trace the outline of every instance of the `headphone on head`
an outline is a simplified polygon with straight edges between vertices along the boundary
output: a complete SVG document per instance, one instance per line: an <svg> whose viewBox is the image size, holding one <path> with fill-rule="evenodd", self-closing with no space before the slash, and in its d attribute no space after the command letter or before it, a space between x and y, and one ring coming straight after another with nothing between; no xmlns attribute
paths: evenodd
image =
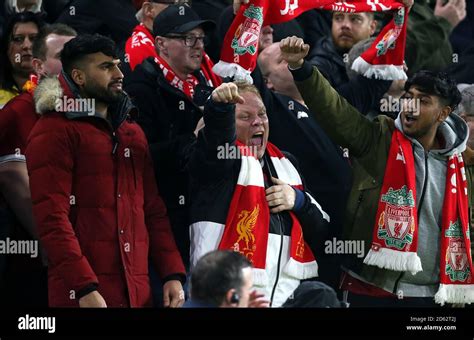
<svg viewBox="0 0 474 340"><path fill-rule="evenodd" d="M240 297L238 293L237 292L233 292L231 296L230 301L232 303L239 303L240 299Z"/></svg>

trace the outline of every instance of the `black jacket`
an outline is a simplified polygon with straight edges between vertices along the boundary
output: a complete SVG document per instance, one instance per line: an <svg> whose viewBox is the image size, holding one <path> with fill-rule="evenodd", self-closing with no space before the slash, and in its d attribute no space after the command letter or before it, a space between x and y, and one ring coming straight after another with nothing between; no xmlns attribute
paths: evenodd
<svg viewBox="0 0 474 340"><path fill-rule="evenodd" d="M363 114L367 114L371 111L379 112L380 100L386 91L387 92L392 82L386 80L370 79L360 75L352 79L348 77L345 63L342 56L336 49L331 37L329 36L320 39L307 57L307 60L319 70L335 89Z"/></svg>
<svg viewBox="0 0 474 340"><path fill-rule="evenodd" d="M57 20L57 22L66 24L74 28L79 34L83 34L87 33L91 34L98 33L109 37L116 42L119 48L123 48L125 42L130 36L134 28L139 23L135 17L136 10L131 0L73 0L65 8Z"/></svg>
<svg viewBox="0 0 474 340"><path fill-rule="evenodd" d="M165 80L159 66L150 58L138 65L127 80L125 86L126 90L139 110L138 122L144 131L147 137L154 163L155 173L161 195L167 207L176 242L186 264L189 258L188 213L189 202L188 191L188 178L185 168L187 159L195 139L194 131L199 120L203 116L200 108L187 98L184 93L173 87Z"/></svg>

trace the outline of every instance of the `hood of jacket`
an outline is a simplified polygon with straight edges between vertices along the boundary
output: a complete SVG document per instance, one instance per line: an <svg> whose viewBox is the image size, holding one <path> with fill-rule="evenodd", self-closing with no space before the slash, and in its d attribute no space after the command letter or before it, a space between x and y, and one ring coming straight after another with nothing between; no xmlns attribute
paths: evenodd
<svg viewBox="0 0 474 340"><path fill-rule="evenodd" d="M46 78L42 79L36 88L34 93L34 97L36 112L41 115L51 112L63 112L68 119L74 119L86 117L100 117L95 110L94 99L81 98L78 88L63 71L59 76ZM129 115L133 117L137 115L137 110L126 93L124 91L119 100L109 106L108 110L110 114L112 125L116 128ZM71 102L74 109L70 109ZM93 103L90 105L87 103Z"/></svg>
<svg viewBox="0 0 474 340"><path fill-rule="evenodd" d="M465 151L467 145L469 129L466 122L460 117L453 113L451 113L443 123L438 127L438 131L444 139L446 144L443 149L431 150L430 152L440 157L449 157L456 153L461 153ZM400 113L395 121L396 128L404 134L414 145L421 146L419 142L405 134L402 127Z"/></svg>

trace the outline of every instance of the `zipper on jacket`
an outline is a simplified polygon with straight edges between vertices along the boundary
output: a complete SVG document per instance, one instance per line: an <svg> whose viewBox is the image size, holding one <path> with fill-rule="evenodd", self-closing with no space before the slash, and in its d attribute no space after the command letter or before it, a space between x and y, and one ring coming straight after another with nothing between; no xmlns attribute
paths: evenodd
<svg viewBox="0 0 474 340"><path fill-rule="evenodd" d="M277 265L277 270L275 282L273 286L270 301L270 308L273 304L273 301L277 285L279 280L280 274L281 260L283 248L284 234L280 213L277 213L277 217L279 226L280 240L280 246ZM273 176L270 165L271 164L266 154L265 155L265 162L267 166L269 174L269 175L273 177L277 177L276 174Z"/></svg>
<svg viewBox="0 0 474 340"><path fill-rule="evenodd" d="M118 140L118 136L117 138L116 133L114 130L112 133L112 140L113 144L112 155L115 155L116 152L118 147L119 142Z"/></svg>
<svg viewBox="0 0 474 340"><path fill-rule="evenodd" d="M422 188L422 192L420 198L420 202L417 209L417 223L419 224L420 215L421 209L423 205L424 198L426 191L428 177L429 173L428 162L428 154L426 151L424 154L425 165L425 169L426 169ZM402 272L397 279L395 283L393 293L397 295L397 290L399 282L403 276L405 272Z"/></svg>
<svg viewBox="0 0 474 340"><path fill-rule="evenodd" d="M272 290L270 302L270 308L273 304L273 302L274 296L279 279L280 274L281 260L283 248L283 243L284 237L283 230L280 213L277 213L277 217L279 222L280 240L280 246L278 258L276 279L273 287Z"/></svg>

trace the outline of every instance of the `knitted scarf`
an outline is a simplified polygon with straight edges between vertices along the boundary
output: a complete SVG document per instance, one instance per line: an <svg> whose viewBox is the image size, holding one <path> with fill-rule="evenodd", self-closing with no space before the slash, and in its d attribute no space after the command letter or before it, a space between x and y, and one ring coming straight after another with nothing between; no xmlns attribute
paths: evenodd
<svg viewBox="0 0 474 340"><path fill-rule="evenodd" d="M155 61L159 66L162 71L165 78L169 83L172 86L182 91L191 101L194 95L194 90L195 86L199 84L198 78L192 74L188 74L186 81L182 79L178 76L176 74L165 60L158 55L155 57ZM212 68L213 64L211 60L208 55L204 53L200 71L203 76L206 80L206 85L212 87L216 87L220 85L222 81L218 76L213 73Z"/></svg>
<svg viewBox="0 0 474 340"><path fill-rule="evenodd" d="M267 283L267 275L265 271L270 218L270 212L266 197L262 167L258 159L252 153L249 147L237 142L241 157L241 167L238 179L228 212L224 232L220 242L219 249L231 249L241 253L252 261L254 268L254 283L262 285ZM290 260L283 266L283 271L287 274L301 280L317 276L318 266L309 246L305 243L300 223L294 214L290 211L292 222L290 241ZM277 177L295 188L303 190L302 182L298 172L291 163L276 146L268 143L266 150L277 173Z"/></svg>
<svg viewBox="0 0 474 340"><path fill-rule="evenodd" d="M387 163L385 175L375 221L372 246L363 263L395 271L408 271L414 274L422 270L421 261L417 254L418 236L418 220L416 202L416 180L414 156L411 142L398 129L393 135ZM441 234L440 286L435 298L436 303L470 303L474 301L473 267L469 232L467 183L462 155L458 153L450 157L447 166L446 186L442 211Z"/></svg>
<svg viewBox="0 0 474 340"><path fill-rule="evenodd" d="M260 31L263 26L292 20L304 12L313 9L320 9L350 13L361 12L394 11L394 17L390 23L384 27L370 48L354 61L352 68L367 77L373 77L390 80L407 78L403 66L406 37L406 8L400 3L394 0L358 0L346 1L324 0L250 0L249 4L242 5L225 37L219 63L214 66L214 72L223 77L229 77L252 82L250 75L256 65Z"/></svg>

